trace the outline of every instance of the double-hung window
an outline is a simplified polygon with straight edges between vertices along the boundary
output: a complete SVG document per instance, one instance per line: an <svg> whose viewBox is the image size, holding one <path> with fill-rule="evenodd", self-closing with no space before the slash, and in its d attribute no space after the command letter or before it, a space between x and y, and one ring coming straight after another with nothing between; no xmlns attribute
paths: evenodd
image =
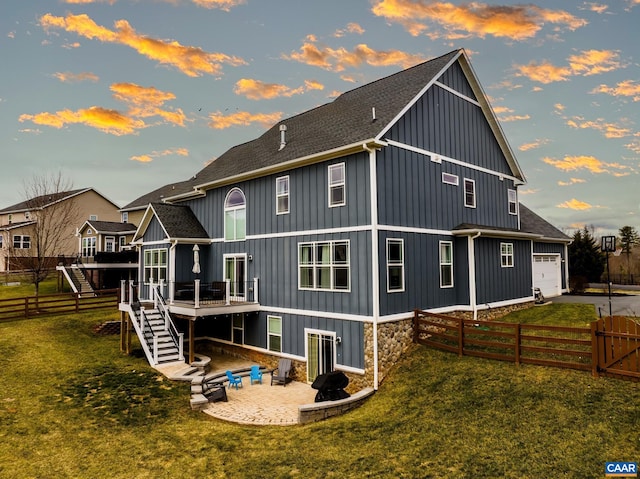
<svg viewBox="0 0 640 479"><path fill-rule="evenodd" d="M346 204L346 194L345 167L345 163L338 163L340 164L329 165L328 170L329 205L331 207L342 206Z"/></svg>
<svg viewBox="0 0 640 479"><path fill-rule="evenodd" d="M450 241L440 241L439 245L440 275L440 288L446 288L453 287L453 243Z"/></svg>
<svg viewBox="0 0 640 479"><path fill-rule="evenodd" d="M243 192L238 188L233 188L227 195L225 199L224 210L225 224L224 222L225 232L225 241L244 240L246 235L246 201Z"/></svg>
<svg viewBox="0 0 640 479"><path fill-rule="evenodd" d="M508 208L509 214L513 215L517 215L518 213L517 202L517 194L516 190L509 189L508 192Z"/></svg>
<svg viewBox="0 0 640 479"><path fill-rule="evenodd" d="M95 235L90 237L86 237L82 238L82 257L91 257L95 256L96 252L96 239Z"/></svg>
<svg viewBox="0 0 640 479"><path fill-rule="evenodd" d="M348 291L350 287L350 270L349 241L326 241L324 242L315 242L299 243L298 254L299 284L299 289L315 290Z"/></svg>
<svg viewBox="0 0 640 479"><path fill-rule="evenodd" d="M267 340L268 350L276 352L282 352L282 318L278 316L267 316L268 328L268 336Z"/></svg>
<svg viewBox="0 0 640 479"><path fill-rule="evenodd" d="M125 249L127 243L126 240L126 236L120 236L119 239L119 251L121 251Z"/></svg>
<svg viewBox="0 0 640 479"><path fill-rule="evenodd" d="M476 207L475 181L470 179L464 178L464 203L465 207L474 208Z"/></svg>
<svg viewBox="0 0 640 479"><path fill-rule="evenodd" d="M276 215L285 214L289 213L289 176L284 176L276 179Z"/></svg>
<svg viewBox="0 0 640 479"><path fill-rule="evenodd" d="M106 238L105 236L105 252L114 252L115 250L115 237L111 236L107 236Z"/></svg>
<svg viewBox="0 0 640 479"><path fill-rule="evenodd" d="M501 261L501 267L505 268L506 267L514 267L514 260L513 243L500 243Z"/></svg>
<svg viewBox="0 0 640 479"><path fill-rule="evenodd" d="M30 249L31 247L31 240L29 235L14 235L13 238L13 245L14 249Z"/></svg>
<svg viewBox="0 0 640 479"><path fill-rule="evenodd" d="M387 238L387 292L399 292L404 291L404 243L402 239L395 239Z"/></svg>
<svg viewBox="0 0 640 479"><path fill-rule="evenodd" d="M149 283L152 281L157 284L160 280L166 281L167 277L167 248L162 248L160 249L149 249L144 251L144 282Z"/></svg>

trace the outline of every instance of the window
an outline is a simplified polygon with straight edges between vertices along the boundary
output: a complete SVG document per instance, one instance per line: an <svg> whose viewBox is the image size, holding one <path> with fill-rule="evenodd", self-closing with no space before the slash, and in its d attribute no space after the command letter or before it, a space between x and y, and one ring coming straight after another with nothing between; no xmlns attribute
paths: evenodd
<svg viewBox="0 0 640 479"><path fill-rule="evenodd" d="M31 219L31 215L28 211L24 213L25 218L26 220L30 220Z"/></svg>
<svg viewBox="0 0 640 479"><path fill-rule="evenodd" d="M277 316L267 316L268 326L268 340L267 342L268 350L276 352L282 352L282 318Z"/></svg>
<svg viewBox="0 0 640 479"><path fill-rule="evenodd" d="M233 313L232 318L232 342L235 344L244 344L244 317L243 313Z"/></svg>
<svg viewBox="0 0 640 479"><path fill-rule="evenodd" d="M3 236L4 235L0 234L0 249L2 249L4 245L3 242Z"/></svg>
<svg viewBox="0 0 640 479"><path fill-rule="evenodd" d="M120 236L119 239L119 250L122 251L125 247L127 243L126 241L126 237L124 236Z"/></svg>
<svg viewBox="0 0 640 479"><path fill-rule="evenodd" d="M440 253L440 287L443 288L453 287L453 257L452 252L453 244L449 241L442 241L439 243Z"/></svg>
<svg viewBox="0 0 640 479"><path fill-rule="evenodd" d="M95 256L96 252L96 237L83 237L82 240L82 257L90 257Z"/></svg>
<svg viewBox="0 0 640 479"><path fill-rule="evenodd" d="M167 249L149 249L144 251L144 282L148 283L152 282L157 283L161 280L166 281L167 277Z"/></svg>
<svg viewBox="0 0 640 479"><path fill-rule="evenodd" d="M225 218L225 240L229 241L244 240L246 235L246 201L243 192L238 188L233 188L227 195L224 206L225 210L224 214Z"/></svg>
<svg viewBox="0 0 640 479"><path fill-rule="evenodd" d="M517 194L516 190L509 189L508 192L508 208L509 214L513 215L517 215L518 213L517 202Z"/></svg>
<svg viewBox="0 0 640 479"><path fill-rule="evenodd" d="M339 163L341 164L329 165L328 169L329 177L329 207L342 206L346 204L345 179L345 163Z"/></svg>
<svg viewBox="0 0 640 479"><path fill-rule="evenodd" d="M350 287L349 241L328 241L322 242L299 243L298 267L299 271L299 289L348 291Z"/></svg>
<svg viewBox="0 0 640 479"><path fill-rule="evenodd" d="M453 186L458 186L459 182L459 179L457 175L442 172L442 182L446 184L455 185Z"/></svg>
<svg viewBox="0 0 640 479"><path fill-rule="evenodd" d="M97 215L90 215L89 220L92 221L97 221L98 217Z"/></svg>
<svg viewBox="0 0 640 479"><path fill-rule="evenodd" d="M121 220L123 223L127 223L128 221L128 212L122 212L121 215Z"/></svg>
<svg viewBox="0 0 640 479"><path fill-rule="evenodd" d="M387 292L399 292L404 291L404 245L402 239L387 239Z"/></svg>
<svg viewBox="0 0 640 479"><path fill-rule="evenodd" d="M465 194L464 201L465 207L475 208L476 206L475 185L475 181L470 179L464 178L464 196Z"/></svg>
<svg viewBox="0 0 640 479"><path fill-rule="evenodd" d="M513 267L514 265L513 243L500 243L501 259L501 267Z"/></svg>
<svg viewBox="0 0 640 479"><path fill-rule="evenodd" d="M16 249L30 249L31 247L30 236L26 235L14 235L13 238L13 247Z"/></svg>
<svg viewBox="0 0 640 479"><path fill-rule="evenodd" d="M289 176L284 176L276 179L276 214L285 214L289 213Z"/></svg>
<svg viewBox="0 0 640 479"><path fill-rule="evenodd" d="M105 237L105 252L114 252L115 250L115 237L111 236L107 237Z"/></svg>

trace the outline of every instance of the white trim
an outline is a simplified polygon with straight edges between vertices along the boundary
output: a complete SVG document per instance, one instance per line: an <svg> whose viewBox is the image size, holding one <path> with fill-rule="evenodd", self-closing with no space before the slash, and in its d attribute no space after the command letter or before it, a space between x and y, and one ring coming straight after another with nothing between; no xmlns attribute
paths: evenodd
<svg viewBox="0 0 640 479"><path fill-rule="evenodd" d="M513 216L516 215L519 217L519 205L517 191L518 190L509 188L507 191L508 201L508 214ZM511 204L515 204L515 212L512 213L510 208ZM516 199L513 202L510 197L510 196L512 191Z"/></svg>
<svg viewBox="0 0 640 479"><path fill-rule="evenodd" d="M453 241L447 240L440 240L438 243L439 270L440 286L441 289L445 289L454 288L454 260ZM443 285L442 270L443 265L451 267L451 284ZM450 248L451 258L450 263L442 263L442 244L449 244Z"/></svg>
<svg viewBox="0 0 640 479"><path fill-rule="evenodd" d="M442 83L437 80L433 83L441 88L442 88L466 101L475 105L481 108L481 104L475 100L461 93Z"/></svg>
<svg viewBox="0 0 640 479"><path fill-rule="evenodd" d="M517 183L521 183L523 181L513 176L486 168L468 163L463 161L444 156L444 155L420 148L392 140L387 140L388 145L407 150L426 156L431 157L437 154L441 161L469 168L470 169L483 172L495 176L503 178L507 178Z"/></svg>
<svg viewBox="0 0 640 479"><path fill-rule="evenodd" d="M247 217L247 202L246 197L242 189L238 187L233 187L226 193L223 205L223 232L225 241L229 242L240 241L245 241L246 237ZM227 203L232 193L237 192L241 194L243 201L242 205L227 206ZM233 221L234 229L232 238L227 238L227 212L233 212ZM237 226L238 220L236 214L241 211L244 213L244 231L241 237L238 236Z"/></svg>
<svg viewBox="0 0 640 479"><path fill-rule="evenodd" d="M277 307L261 305L259 310L265 312L271 312L275 313L297 315L321 318L333 319L351 321L369 323L373 322L373 317L371 316L323 311L307 310L301 309Z"/></svg>
<svg viewBox="0 0 640 479"><path fill-rule="evenodd" d="M266 335L267 336L266 341L266 348L269 352L273 353L274 352L281 353L282 351L283 334L282 329L283 331L283 325L282 316L275 315L271 314L267 314L266 317L267 322ZM276 335L270 332L269 323L270 318L279 320L280 324L280 331L279 335ZM278 351L271 350L269 347L270 343L270 339L271 335L276 336L279 336L280 340L280 350Z"/></svg>
<svg viewBox="0 0 640 479"><path fill-rule="evenodd" d="M344 161L339 163L329 164L327 167L327 175L328 197L328 207L331 208L345 206L346 204L346 165ZM343 196L342 201L334 203L332 201L332 188L338 188L342 186ZM332 183L332 171L339 168L342 170L342 181L337 183Z"/></svg>
<svg viewBox="0 0 640 479"><path fill-rule="evenodd" d="M303 291L323 291L330 292L347 293L351 292L351 247L349 239L339 239L337 240L299 241L297 244L297 249L298 257L297 261L298 279L298 290ZM318 287L317 274L317 269L329 267L330 275L330 287L326 288ZM347 279L348 283L346 288L336 288L334 272L337 269L344 269L345 264L347 268L348 277ZM329 263L317 263L316 258L317 246L321 244L328 244L330 254ZM342 244L346 243L346 263L335 263L334 258L335 246L340 243ZM302 268L312 268L313 274L313 287L303 287L301 282L302 276L300 273ZM301 245L311 245L311 263L301 263Z"/></svg>
<svg viewBox="0 0 640 479"><path fill-rule="evenodd" d="M379 216L377 200L378 200L377 179L377 157L376 150L363 145L369 152L369 169L370 191L369 198L370 202L371 230L371 238L372 252L371 256L372 278L372 300L373 368L373 380L374 390L377 390L379 386L379 361L378 338L378 323L380 319L380 287L379 242Z"/></svg>
<svg viewBox="0 0 640 479"><path fill-rule="evenodd" d="M226 263L227 259L233 258L235 260L239 258L244 260L244 282L247 283L248 281L248 266L247 253L227 253L223 255L222 270L222 276L225 281L229 278L226 277ZM245 289L244 296L231 296L232 302L234 299L241 298L246 299L246 295L247 291ZM235 267L236 263L234 260L234 276L235 274ZM234 282L238 283L237 278Z"/></svg>
<svg viewBox="0 0 640 479"><path fill-rule="evenodd" d="M276 192L275 197L276 215L282 215L290 213L290 179L289 175L285 175L276 178L275 181ZM279 199L284 197L288 198L287 199L287 206L286 211L279 211ZM278 183L282 180L286 180L286 194L280 194L278 191Z"/></svg>
<svg viewBox="0 0 640 479"><path fill-rule="evenodd" d="M288 231L290 232L271 233L251 235L247 235L246 240L252 240L278 238L301 236L314 235L337 234L355 232L372 231L372 225L362 225L362 226L331 228L312 230ZM220 240L215 238L212 242L217 242Z"/></svg>
<svg viewBox="0 0 640 479"><path fill-rule="evenodd" d="M307 382L309 377L309 367L312 365L309 361L309 353L308 349L309 335L317 335L321 337L323 336L332 338L333 347L332 348L332 369L335 369L337 362L337 340L336 342L337 334L335 331L322 330L311 328L304 328L304 338L305 356L307 365L306 370L306 376ZM323 351L323 348L319 347L317 352ZM320 360L320 357L317 358Z"/></svg>
<svg viewBox="0 0 640 479"><path fill-rule="evenodd" d="M441 177L443 185L444 184L452 185L454 186L458 186L459 184L459 179L458 175L452 174L453 173L442 172Z"/></svg>
<svg viewBox="0 0 640 479"><path fill-rule="evenodd" d="M468 178L463 178L463 191L464 197L463 201L466 208L474 208L474 210L477 206L476 195L476 190L475 186L476 186L475 180ZM467 183L470 183L472 185L473 195L473 200L472 204L467 204Z"/></svg>
<svg viewBox="0 0 640 479"><path fill-rule="evenodd" d="M514 244L511 242L500 242L500 264L501 268L513 268L515 260L514 255L515 257ZM503 246L510 247L511 252L502 253ZM503 264L503 257L507 259L507 264ZM510 262L509 260L510 257Z"/></svg>
<svg viewBox="0 0 640 479"><path fill-rule="evenodd" d="M381 231L398 232L416 233L432 235L452 236L454 232L446 230L438 230L426 228L412 227L408 227L389 225L380 225L379 228Z"/></svg>
<svg viewBox="0 0 640 479"><path fill-rule="evenodd" d="M404 238L395 238L387 237L385 246L386 260L386 269L387 289L387 293L391 294L396 293L401 293L405 291L405 257ZM390 267L400 267L402 272L401 277L401 287L397 289L390 289L390 280L389 271ZM389 243L399 243L401 250L401 262L389 263Z"/></svg>

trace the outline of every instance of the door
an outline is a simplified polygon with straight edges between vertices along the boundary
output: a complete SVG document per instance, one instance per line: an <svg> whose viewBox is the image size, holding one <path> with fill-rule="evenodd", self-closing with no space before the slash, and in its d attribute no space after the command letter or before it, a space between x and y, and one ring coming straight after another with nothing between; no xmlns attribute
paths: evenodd
<svg viewBox="0 0 640 479"><path fill-rule="evenodd" d="M551 297L561 295L560 277L560 265L559 256L555 255L534 255L533 261L534 287L540 288L542 294L546 297Z"/></svg>
<svg viewBox="0 0 640 479"><path fill-rule="evenodd" d="M311 331L307 330L307 381L312 382L320 375L333 371L335 366L335 333L319 331Z"/></svg>
<svg viewBox="0 0 640 479"><path fill-rule="evenodd" d="M246 255L242 255L225 255L224 260L224 279L230 281L230 292L231 300L245 300L246 278Z"/></svg>

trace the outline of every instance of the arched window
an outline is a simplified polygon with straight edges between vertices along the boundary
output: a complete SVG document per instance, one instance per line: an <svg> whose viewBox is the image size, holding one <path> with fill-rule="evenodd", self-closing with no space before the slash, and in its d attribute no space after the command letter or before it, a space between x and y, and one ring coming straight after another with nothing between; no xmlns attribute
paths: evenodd
<svg viewBox="0 0 640 479"><path fill-rule="evenodd" d="M225 225L225 240L229 241L238 240L244 240L246 235L246 201L243 192L238 188L233 188L226 196L224 207Z"/></svg>

